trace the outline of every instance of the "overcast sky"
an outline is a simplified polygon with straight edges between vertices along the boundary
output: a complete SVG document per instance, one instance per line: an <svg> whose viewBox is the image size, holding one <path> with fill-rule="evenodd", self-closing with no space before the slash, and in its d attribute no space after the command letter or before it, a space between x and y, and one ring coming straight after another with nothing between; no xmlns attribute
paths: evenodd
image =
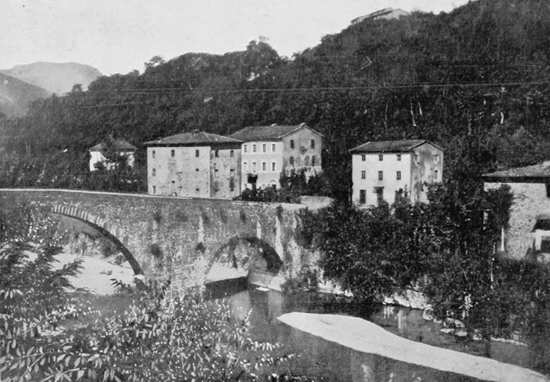
<svg viewBox="0 0 550 382"><path fill-rule="evenodd" d="M351 19L386 7L437 12L450 10L469 1L467 0L0 0L0 68L8 68L14 65L39 61L64 62L77 62L92 65L105 74L126 73L134 69L142 70L144 62L156 54L168 59L189 52L221 53L243 49L249 41L264 35L279 54L287 56L317 44L322 36L338 32L350 24Z"/></svg>

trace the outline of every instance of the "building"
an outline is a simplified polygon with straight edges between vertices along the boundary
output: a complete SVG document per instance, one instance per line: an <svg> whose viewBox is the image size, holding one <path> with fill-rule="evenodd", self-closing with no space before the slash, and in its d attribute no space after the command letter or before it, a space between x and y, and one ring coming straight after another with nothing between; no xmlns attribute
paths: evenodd
<svg viewBox="0 0 550 382"><path fill-rule="evenodd" d="M96 171L100 163L107 169L111 169L114 167L115 163L108 161L107 158L109 152L115 154L126 157L127 163L131 168L134 164L136 147L123 139L116 139L109 137L105 140L97 144L89 149L90 154L89 167L90 171Z"/></svg>
<svg viewBox="0 0 550 382"><path fill-rule="evenodd" d="M485 190L497 189L504 185L508 185L513 196L513 201L510 212L509 226L503 229L501 242L499 246L500 251L513 258L520 259L526 256L545 261L550 261L550 162L544 162L539 164L489 173L483 175Z"/></svg>
<svg viewBox="0 0 550 382"><path fill-rule="evenodd" d="M304 171L307 177L321 172L322 168L321 156L323 141L323 135L303 123L299 125L280 125L274 124L267 126L255 126L247 127L234 133L230 137L243 141L241 162L242 176L242 188L264 188L272 186L280 187L280 178L282 174L289 175L293 172Z"/></svg>
<svg viewBox="0 0 550 382"><path fill-rule="evenodd" d="M427 201L427 184L442 182L443 162L443 150L438 146L425 140L397 140L395 141L387 141L367 142L350 150L352 157L352 180L353 184L352 199L356 205L365 207L377 205L384 201L392 205L398 197L405 197L413 203Z"/></svg>
<svg viewBox="0 0 550 382"><path fill-rule="evenodd" d="M147 147L147 168L148 194L167 195L189 197L216 198L229 199L240 195L240 178L241 142L237 139L204 132L195 131L183 133L144 143Z"/></svg>

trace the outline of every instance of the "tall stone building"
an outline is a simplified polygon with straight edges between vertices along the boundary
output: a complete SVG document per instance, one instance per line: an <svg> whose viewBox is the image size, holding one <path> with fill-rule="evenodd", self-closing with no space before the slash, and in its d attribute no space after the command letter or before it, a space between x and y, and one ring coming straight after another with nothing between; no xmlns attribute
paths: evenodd
<svg viewBox="0 0 550 382"><path fill-rule="evenodd" d="M352 180L353 184L352 197L353 202L360 207L365 207L377 205L384 201L392 205L401 196L413 202L427 202L427 184L442 182L443 162L443 150L436 145L425 140L396 140L394 141L377 141L365 143L350 150L352 157Z"/></svg>
<svg viewBox="0 0 550 382"><path fill-rule="evenodd" d="M513 203L511 207L508 227L503 228L499 250L512 258L520 259L526 256L546 262L550 262L550 162L545 162L525 167L512 168L483 175L485 190L497 189L506 184L513 195Z"/></svg>
<svg viewBox="0 0 550 382"><path fill-rule="evenodd" d="M229 199L240 195L240 184L241 142L236 139L215 134L197 131L179 134L152 141L146 142L147 150L147 167L148 193L158 195L169 195L174 196Z"/></svg>
<svg viewBox="0 0 550 382"><path fill-rule="evenodd" d="M242 173L241 177L243 189L255 187L262 188L273 186L280 187L280 178L283 173L287 175L293 172L304 171L307 177L322 172L321 156L323 141L323 135L303 123L298 125L280 125L274 124L266 126L252 126L241 129L230 136L243 142L242 149L241 165Z"/></svg>

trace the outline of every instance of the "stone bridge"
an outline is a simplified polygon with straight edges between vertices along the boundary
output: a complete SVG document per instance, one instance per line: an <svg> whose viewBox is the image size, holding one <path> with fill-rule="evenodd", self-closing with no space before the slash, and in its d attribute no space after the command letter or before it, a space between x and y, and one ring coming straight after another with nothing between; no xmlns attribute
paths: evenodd
<svg viewBox="0 0 550 382"><path fill-rule="evenodd" d="M260 203L207 199L165 197L137 194L127 194L71 190L45 189L0 189L0 208L8 208L23 204L36 206L58 216L83 222L113 242L130 264L136 274L143 274L149 278L169 277L181 285L195 285L203 283L214 266L223 266L244 269L247 273L255 266L255 276L259 284L277 288L285 280L295 275L303 265L311 261L312 253L298 244L299 211L306 207L299 204Z"/></svg>

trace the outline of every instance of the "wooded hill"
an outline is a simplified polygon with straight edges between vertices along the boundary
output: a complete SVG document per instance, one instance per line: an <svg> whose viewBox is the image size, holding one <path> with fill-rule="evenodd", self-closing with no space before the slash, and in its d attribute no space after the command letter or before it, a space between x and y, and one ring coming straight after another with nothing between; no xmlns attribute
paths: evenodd
<svg viewBox="0 0 550 382"><path fill-rule="evenodd" d="M200 129L215 133L228 134L247 125L305 122L321 131L326 137L324 165L335 196L345 199L351 181L348 149L368 139L424 138L439 142L446 150L446 176L452 178L462 171L475 175L494 168L527 164L544 159L550 147L548 124L550 116L550 2L542 0L478 0L447 13L437 15L418 12L392 20L368 19L353 24L338 34L325 36L319 45L288 58L281 57L265 42L251 42L244 51L216 55L189 53L166 62L156 58L147 63L145 71L98 78L85 92L75 91L64 97L52 97L34 104L26 117L3 122L3 181L11 185L78 186L75 175L86 173L87 149L111 133L138 146L145 141L179 132ZM144 158L142 149L136 162L143 167Z"/></svg>

